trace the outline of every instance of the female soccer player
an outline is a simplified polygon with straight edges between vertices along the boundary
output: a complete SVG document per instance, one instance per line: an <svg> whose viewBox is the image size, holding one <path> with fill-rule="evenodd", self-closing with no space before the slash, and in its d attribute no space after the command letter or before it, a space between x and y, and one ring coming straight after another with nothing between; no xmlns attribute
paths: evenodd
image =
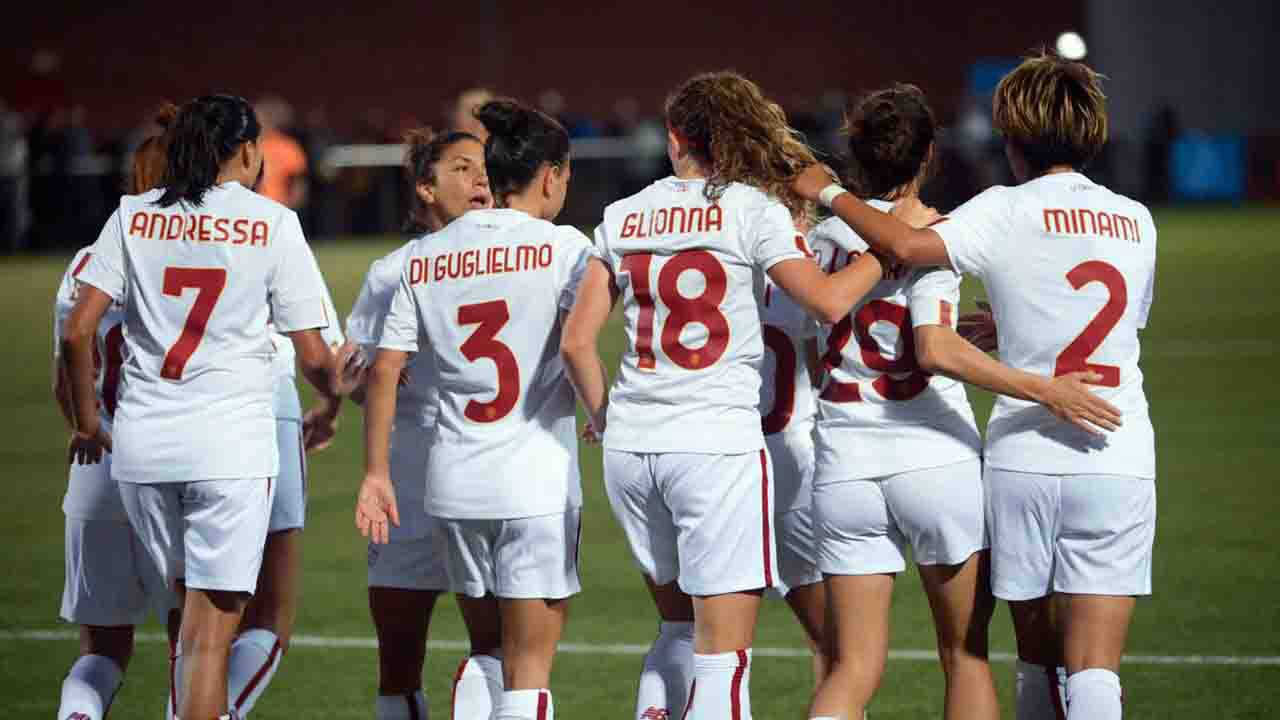
<svg viewBox="0 0 1280 720"><path fill-rule="evenodd" d="M481 105L476 116L486 126L485 165L498 209L470 211L440 231L414 242L384 326L367 390L366 473L356 508L357 527L379 545L389 542L389 524L400 525L397 501L388 470L391 427L397 404L396 386L409 352L429 356L439 383L439 409L425 470L425 507L444 526L449 581L454 590L474 598L495 595L500 607L505 691L494 718L542 720L554 716L549 674L571 596L580 590L576 560L581 500L573 394L557 352L563 312L571 306L578 283L595 253L588 240L574 228L552 224L564 204L570 176L568 135L559 123L542 113L506 100Z"/></svg>
<svg viewBox="0 0 1280 720"><path fill-rule="evenodd" d="M780 107L766 99L755 84L736 74L724 72L697 75L680 86L667 101L668 153L676 174L608 207L595 239L608 264L590 267L562 339L562 352L595 431L604 436L606 485L611 503L665 622L693 620L693 684L666 687L666 712L680 713L679 698L688 692L688 718L749 718L750 653L761 592L778 581L773 516L774 490L758 405L763 347L759 302L766 275L810 314L826 322L837 322L882 276L879 262L871 253L829 277L807 255L792 218L812 209L789 189L794 174L814 157L788 126ZM622 295L629 347L606 409L605 382L596 343L617 293ZM650 658L667 645L665 624ZM688 663L671 651L669 664Z"/></svg>
<svg viewBox="0 0 1280 720"><path fill-rule="evenodd" d="M379 720L427 718L427 701L420 689L429 623L439 593L450 590L443 551L446 540L441 522L425 513L423 469L427 466L427 451L438 413L438 393L431 355L422 352L410 358L402 381L396 391L396 412L390 438L389 469L402 523L390 529L388 545L369 543L369 605L379 642L379 680L376 716ZM404 170L414 201L407 229L416 239L373 263L347 320L348 338L368 357L373 357L403 271L418 237L437 232L470 210L490 208L492 204L484 162L484 145L477 137L460 131L437 135L425 128L407 133ZM492 594L478 599L459 594L457 599L472 642L471 653L463 661L455 677L452 717L487 719L501 697L502 687L498 609ZM344 365L350 348L340 355Z"/></svg>
<svg viewBox="0 0 1280 720"><path fill-rule="evenodd" d="M812 167L796 182L797 191L825 202L868 243L911 265L939 265L982 278L997 319L1000 359L1015 369L1056 376L1089 371L1096 393L1070 406L1048 410L1007 395L999 397L988 428L985 452L993 594L1009 601L1018 638L1022 692L1029 693L1035 675L1046 678L1061 651L1067 669L1067 718L1121 718L1119 665L1136 596L1150 594L1150 565L1155 523L1154 442L1139 366L1138 330L1146 325L1153 289L1156 231L1147 208L1092 182L1079 172L1104 145L1107 133L1106 107L1098 76L1085 65L1046 54L1026 60L1000 82L993 100L994 120L1006 137L1006 154L1020 186L990 188L929 229L913 229L862 203ZM1047 623L1051 603L1061 626L1057 632Z"/></svg>
<svg viewBox="0 0 1280 720"><path fill-rule="evenodd" d="M62 508L66 517L66 569L61 618L80 625L81 654L63 681L58 718L78 716L93 720L104 718L127 670L134 648L134 628L153 607L163 616L173 608L172 595L166 592L157 597L148 597L147 591L161 586L138 538L131 527L115 481L111 477L110 455L93 465L71 457L70 477ZM108 429L115 412L123 357L123 310L114 302L100 320L92 342L100 422ZM57 291L54 314L54 388L59 407L70 426L75 427L67 370L61 356L62 329L76 302L78 278L94 251L91 245L76 253ZM137 196L157 185L165 166L166 137L163 133L145 139L134 152L130 165L128 193ZM158 110L156 121L163 129L171 125L178 108L168 103ZM177 640L177 612L167 617L171 643Z"/></svg>
<svg viewBox="0 0 1280 720"><path fill-rule="evenodd" d="M960 380L1057 408L1087 391L1078 372L1055 379L1004 367L957 334L960 277L952 270L929 267L881 282L844 320L824 332L825 366L830 374L819 400L818 463L814 495L819 561L830 590L835 668L815 697L811 715L860 717L880 680L888 649L890 599L895 575L904 569L909 544L933 611L940 656L947 681L944 717L986 719L999 717L987 656L987 630L994 605L989 589L979 432ZM936 130L933 115L921 90L908 84L869 94L852 109L847 122L851 183L872 206L887 212L894 201L916 196L931 174ZM834 268L867 250L867 245L836 217L819 225L809 239L825 266Z"/></svg>
<svg viewBox="0 0 1280 720"><path fill-rule="evenodd" d="M114 449L112 475L119 483L129 520L163 575L183 596L178 715L189 720L227 716L227 657L247 598L255 589L278 471L268 319L292 339L304 373L321 392L329 392L330 352L318 331L327 325L324 284L293 212L248 190L260 171L259 125L250 105L241 98L221 95L201 97L182 106L169 132L169 147L162 187L139 196L126 196L102 231L90 261L80 275L81 293L64 328L63 350L68 359L77 429L72 452L93 463ZM102 426L94 407L92 348L93 332L113 301L123 304L127 363L111 434Z"/></svg>

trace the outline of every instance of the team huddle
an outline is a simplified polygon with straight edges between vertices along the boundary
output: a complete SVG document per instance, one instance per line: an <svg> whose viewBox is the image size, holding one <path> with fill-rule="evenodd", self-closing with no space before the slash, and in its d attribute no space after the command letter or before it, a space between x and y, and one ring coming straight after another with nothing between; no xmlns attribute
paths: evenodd
<svg viewBox="0 0 1280 720"><path fill-rule="evenodd" d="M605 492L661 622L639 678L633 719L747 720L759 604L770 594L783 598L811 643L814 677L810 720L863 719L885 669L893 578L915 562L934 618L948 720L999 718L986 634L998 598L1008 601L1017 637L1016 716L1020 720L1121 718L1119 666L1136 597L1150 594L1155 517L1154 436L1142 387L1138 338L1152 304L1156 231L1148 210L1080 173L1107 140L1106 106L1097 75L1084 65L1047 55L1028 59L999 83L992 108L1017 185L990 189L943 217L918 198L934 167L936 122L921 90L902 83L865 96L847 112L848 164L839 174L820 162L755 83L729 71L696 75L675 89L664 107L672 175L608 206L592 237L556 222L571 182L570 136L555 119L512 100L492 100L474 111L484 133L413 131L404 156L414 239L371 265L342 332L324 280L293 212L254 192L263 165L254 110L237 96L202 96L166 116L167 131L137 151L131 189L94 244L76 254L56 295L55 374L59 403L72 426L62 618L81 626L82 654L64 680L59 720L100 720L108 711L133 651L133 628L154 611L168 620L171 656L167 718L246 718L274 675L291 637L305 508L306 452L329 444L345 398L364 406L365 475L356 496L355 525L369 540L367 592L379 649L378 720L428 718L422 683L428 621L440 593L455 594L471 644L453 679L452 718L552 719L551 667L578 581L583 504L577 441L602 444ZM618 369L602 361L599 337L619 304L628 341ZM983 438L965 393L966 382L999 396ZM984 284L990 311L960 316L961 275ZM294 378L299 371L316 390L317 406L303 413Z"/></svg>

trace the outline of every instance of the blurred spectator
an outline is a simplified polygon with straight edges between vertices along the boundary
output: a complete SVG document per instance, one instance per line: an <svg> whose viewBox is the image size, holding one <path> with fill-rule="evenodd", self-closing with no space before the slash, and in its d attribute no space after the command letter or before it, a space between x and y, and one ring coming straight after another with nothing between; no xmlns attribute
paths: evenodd
<svg viewBox="0 0 1280 720"><path fill-rule="evenodd" d="M585 115L579 115L568 112L564 96L556 89L547 89L540 94L538 100L538 107L545 113L558 120L565 128L571 138L590 138L602 136L602 130L595 122Z"/></svg>
<svg viewBox="0 0 1280 720"><path fill-rule="evenodd" d="M1179 122L1174 108L1166 102L1156 108L1147 126L1145 134L1145 198L1147 202L1167 202L1171 195L1170 153L1174 141L1180 133Z"/></svg>
<svg viewBox="0 0 1280 720"><path fill-rule="evenodd" d="M483 140L487 137L487 132L484 127L475 117L474 113L475 109L492 99L495 93L485 87L475 87L463 91L459 94L447 113L448 129L470 133Z"/></svg>
<svg viewBox="0 0 1280 720"><path fill-rule="evenodd" d="M26 173L27 155L27 144L21 116L0 101L0 250L6 253L12 253L22 248L22 242L30 221L27 199L28 178Z"/></svg>
<svg viewBox="0 0 1280 720"><path fill-rule="evenodd" d="M308 236L330 237L342 233L345 212L340 189L337 184L340 172L326 161L329 150L341 141L330 124L327 112L323 107L315 106L306 112L303 123L297 130L298 139L311 163L309 199L301 214L304 230Z"/></svg>
<svg viewBox="0 0 1280 720"><path fill-rule="evenodd" d="M263 128L259 143L264 155L264 175L258 192L295 210L302 208L306 203L308 187L308 169L306 153L300 143L284 131L293 123L293 110L287 102L277 97L267 97L258 101L254 107Z"/></svg>

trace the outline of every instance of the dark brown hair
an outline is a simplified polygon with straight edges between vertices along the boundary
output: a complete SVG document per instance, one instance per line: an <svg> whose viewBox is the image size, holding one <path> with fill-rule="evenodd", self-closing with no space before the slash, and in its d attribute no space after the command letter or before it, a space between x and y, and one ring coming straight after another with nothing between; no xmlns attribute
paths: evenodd
<svg viewBox="0 0 1280 720"><path fill-rule="evenodd" d="M227 95L211 95L201 97L186 103L180 108L170 130L166 167L162 182L164 192L158 201L159 206L168 207L183 201L199 206L207 191L216 185L222 164L236 153L244 143L256 141L261 133L261 126L251 105L242 97Z"/></svg>
<svg viewBox="0 0 1280 720"><path fill-rule="evenodd" d="M544 163L559 167L568 161L570 150L570 137L561 123L543 112L509 99L489 101L477 108L474 114L490 134L485 143L485 162L491 190L497 205L505 206L507 197L526 188L533 180Z"/></svg>
<svg viewBox="0 0 1280 720"><path fill-rule="evenodd" d="M922 91L914 85L899 83L890 87L870 93L858 101L847 113L844 130L848 137L849 161L846 181L859 196L870 198L884 197L918 177L927 178L932 171L933 147L936 134L936 125L933 113Z"/></svg>
<svg viewBox="0 0 1280 720"><path fill-rule="evenodd" d="M467 140L483 143L480 139L470 133L458 131L437 134L429 127L419 127L407 131L404 135L405 152L403 162L403 172L411 194L411 206L404 228L405 232L413 234L422 234L430 229L426 218L427 208L417 193L416 188L419 184L429 184L436 180L436 165L441 159L445 151L456 143Z"/></svg>
<svg viewBox="0 0 1280 720"><path fill-rule="evenodd" d="M1106 143L1108 134L1107 101L1101 87L1102 76L1080 62L1066 60L1055 54L1043 52L1026 59L1000 81L993 98L993 124L1017 147L1037 174L1056 165L1068 165L1078 169L1087 166Z"/></svg>
<svg viewBox="0 0 1280 720"><path fill-rule="evenodd" d="M816 162L815 156L796 131L788 125L786 115L779 105L765 97L758 85L737 73L722 71L696 75L679 86L666 100L665 113L667 125L688 140L694 153L709 166L706 190L708 200L715 201L730 183L739 182L753 186L777 198L799 219L810 216L815 208L791 190L791 181L805 167Z"/></svg>

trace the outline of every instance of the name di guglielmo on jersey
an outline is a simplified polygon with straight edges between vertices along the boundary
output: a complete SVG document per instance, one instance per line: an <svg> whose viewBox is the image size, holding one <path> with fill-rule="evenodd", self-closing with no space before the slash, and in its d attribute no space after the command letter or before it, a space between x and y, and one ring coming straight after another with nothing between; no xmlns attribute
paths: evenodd
<svg viewBox="0 0 1280 720"><path fill-rule="evenodd" d="M434 256L413 257L408 264L409 282L413 285L494 275L538 270L550 267L553 259L553 248L549 242L538 245L497 246L467 249Z"/></svg>

